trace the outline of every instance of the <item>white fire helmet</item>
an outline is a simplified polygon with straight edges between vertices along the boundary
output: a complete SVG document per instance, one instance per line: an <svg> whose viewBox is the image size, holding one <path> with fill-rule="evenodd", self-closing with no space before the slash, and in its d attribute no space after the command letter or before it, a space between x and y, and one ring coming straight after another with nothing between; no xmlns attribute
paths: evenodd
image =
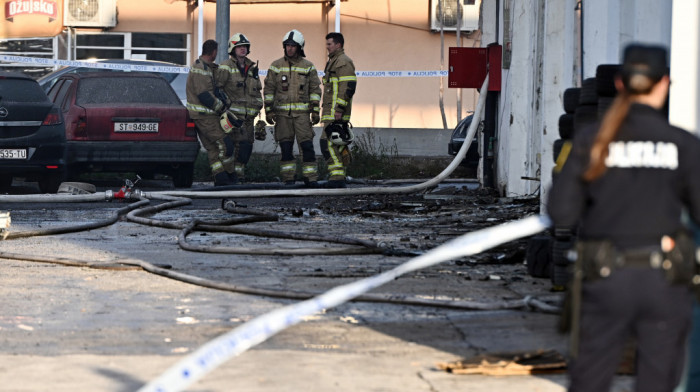
<svg viewBox="0 0 700 392"><path fill-rule="evenodd" d="M346 146L350 144L354 141L354 134L351 127L348 123L335 121L326 126L325 131L328 138L333 144L340 146Z"/></svg>
<svg viewBox="0 0 700 392"><path fill-rule="evenodd" d="M293 29L285 34L283 38L283 49L285 45L298 45L300 49L300 53L299 54L303 57L305 57L304 49L305 41L303 35L299 30Z"/></svg>
<svg viewBox="0 0 700 392"><path fill-rule="evenodd" d="M244 34L240 33L234 33L229 40L228 49L229 54L233 55L234 49L239 46L248 46L248 53L250 53L250 49L251 43Z"/></svg>
<svg viewBox="0 0 700 392"><path fill-rule="evenodd" d="M238 128L242 125L242 121L237 118L232 112L226 111L221 115L220 120L220 125L226 134L230 133L234 129Z"/></svg>

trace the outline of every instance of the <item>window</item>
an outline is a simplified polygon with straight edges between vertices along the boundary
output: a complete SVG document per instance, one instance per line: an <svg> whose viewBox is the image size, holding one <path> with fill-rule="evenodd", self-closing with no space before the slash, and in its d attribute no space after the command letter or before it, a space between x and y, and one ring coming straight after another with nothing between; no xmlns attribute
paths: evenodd
<svg viewBox="0 0 700 392"><path fill-rule="evenodd" d="M55 50L54 51L56 38L32 38L30 39L16 39L0 40L0 53L6 55L10 55L34 57L47 58L51 59L54 58ZM37 78L53 70L53 66L43 66L20 63L4 63L0 65L0 71L10 71L23 72L30 77Z"/></svg>
<svg viewBox="0 0 700 392"><path fill-rule="evenodd" d="M153 33L77 33L75 59L79 60L90 59L142 59L168 62L183 65L189 65L190 52L189 43L189 34Z"/></svg>

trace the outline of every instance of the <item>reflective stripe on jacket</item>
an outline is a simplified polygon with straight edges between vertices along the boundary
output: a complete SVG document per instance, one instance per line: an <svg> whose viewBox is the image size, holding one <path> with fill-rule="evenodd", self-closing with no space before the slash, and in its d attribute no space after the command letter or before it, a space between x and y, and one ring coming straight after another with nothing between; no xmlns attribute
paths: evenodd
<svg viewBox="0 0 700 392"><path fill-rule="evenodd" d="M307 114L313 112L318 113L321 96L320 82L316 68L311 62L301 57L295 58L290 58L286 56L273 62L270 66L265 80L264 93L265 107L268 112L273 110L275 114L291 115L296 114Z"/></svg>
<svg viewBox="0 0 700 392"><path fill-rule="evenodd" d="M201 102L200 97L202 93L208 93L211 97L211 102L223 104L213 93L215 80L218 65L214 63L205 63L200 57L190 69L186 84L186 94L187 102L186 106L192 119L202 118L206 116L215 115L214 108L207 105Z"/></svg>
<svg viewBox="0 0 700 392"><path fill-rule="evenodd" d="M352 101L352 97L355 91L355 87L357 79L353 62L344 52L344 48L339 48L333 53L329 55L329 59L325 69L325 74L323 78L324 90L321 121L326 122L332 122L335 118L335 111L343 113L342 118L345 122L350 120Z"/></svg>
<svg viewBox="0 0 700 392"><path fill-rule="evenodd" d="M220 76L217 81L223 85L224 91L231 101L230 110L241 118L252 118L256 117L263 106L263 102L261 92L262 84L258 76L258 70L255 64L246 57L244 70L243 74L233 58L229 58L221 64L218 71Z"/></svg>

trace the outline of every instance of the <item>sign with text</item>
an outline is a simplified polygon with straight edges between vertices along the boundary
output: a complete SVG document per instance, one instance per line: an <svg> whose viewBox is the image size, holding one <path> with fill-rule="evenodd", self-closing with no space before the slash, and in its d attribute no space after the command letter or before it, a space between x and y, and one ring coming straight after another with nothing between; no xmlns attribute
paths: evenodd
<svg viewBox="0 0 700 392"><path fill-rule="evenodd" d="M0 21L0 38L19 38L52 37L60 33L63 27L62 20L62 1L58 0L0 0L1 8L4 13L3 17Z"/></svg>

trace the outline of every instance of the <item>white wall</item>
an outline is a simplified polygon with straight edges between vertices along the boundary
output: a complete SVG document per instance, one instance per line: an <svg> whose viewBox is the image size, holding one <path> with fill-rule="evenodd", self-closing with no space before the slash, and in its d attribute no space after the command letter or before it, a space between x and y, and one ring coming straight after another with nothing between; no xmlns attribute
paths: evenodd
<svg viewBox="0 0 700 392"><path fill-rule="evenodd" d="M563 93L566 88L578 86L580 78L594 77L597 65L620 62L621 49L631 41L670 45L672 12L671 2L654 0L587 0L583 2L583 75L579 66L578 52L579 40L577 27L576 0L500 0L501 16L505 16L504 7L511 6L512 58L510 69L504 69L502 75L502 89L498 112L498 148L496 184L501 194L508 196L532 194L540 184L541 200L546 200L553 166L552 143L559 138L558 120L563 111ZM676 0L674 4L683 4L684 11L678 12L684 19L686 30L677 32L678 40L685 39L683 53L690 55L693 66L684 73L697 76L698 50L698 0ZM693 118L683 120L699 126L696 112L700 111L697 99L690 100L686 92L681 99L686 99L684 113L693 112ZM696 92L699 84L698 78L685 78ZM501 19L499 41L504 42L503 29L508 20ZM484 18L484 37L496 37L495 33L489 31ZM541 184L523 179L523 177L540 177ZM674 58L682 56L678 50ZM688 42L689 36L695 40ZM485 39L481 43L492 42Z"/></svg>
<svg viewBox="0 0 700 392"><path fill-rule="evenodd" d="M501 98L498 110L498 119L496 177L496 185L501 194L508 196L530 194L538 187L530 181L522 180L521 177L533 177L537 175L535 168L537 161L532 159L535 145L539 146L539 141L532 137L538 109L538 95L535 84L537 77L538 59L535 54L537 46L538 26L536 17L539 0L503 0L506 7L510 6L512 38L512 57L509 70L503 71Z"/></svg>
<svg viewBox="0 0 700 392"><path fill-rule="evenodd" d="M549 1L545 11L546 15L542 94L542 103L543 107L540 130L541 144L541 171L539 176L541 183L540 195L543 202L547 200L547 196L552 178L552 170L554 166L553 151L552 147L555 140L560 138L558 129L559 117L564 113L563 104L563 94L565 89L577 86L579 77L578 37L576 33L577 19L577 13L575 9L576 0Z"/></svg>
<svg viewBox="0 0 700 392"><path fill-rule="evenodd" d="M673 21L671 55L671 75L670 108L669 116L671 123L697 134L700 130L700 101L697 96L700 90L700 79L698 72L700 65L700 53L698 49L700 33L700 6L698 0L675 0L673 7Z"/></svg>
<svg viewBox="0 0 700 392"><path fill-rule="evenodd" d="M620 63L622 49L631 41L663 45L670 48L671 38L671 29L672 9L670 1L647 0L585 0L583 9L584 27L584 78L595 77L596 67L601 64Z"/></svg>

